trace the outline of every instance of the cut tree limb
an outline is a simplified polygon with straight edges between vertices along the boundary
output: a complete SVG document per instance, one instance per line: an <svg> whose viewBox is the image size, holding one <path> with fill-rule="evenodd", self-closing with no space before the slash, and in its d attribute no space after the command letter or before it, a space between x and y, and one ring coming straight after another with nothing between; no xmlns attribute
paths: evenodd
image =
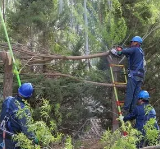
<svg viewBox="0 0 160 160"><path fill-rule="evenodd" d="M103 53L98 53L89 55L79 56L69 56L57 55L53 55L39 54L37 55L38 59L39 57L48 58L56 59L71 60L75 60L84 59L88 59L100 57L109 55L110 52L101 52Z"/></svg>
<svg viewBox="0 0 160 160"><path fill-rule="evenodd" d="M67 74L57 73L50 73L36 74L31 75L33 74L20 73L24 75L37 76L43 75L49 77L57 77L55 76L63 77L67 77L75 80L76 81L81 81L85 83L88 83L98 86L113 87L114 85L115 84L105 83L90 81L86 80L75 77ZM121 84L116 84L116 87L123 88L127 87L126 86L126 85L123 84L119 85Z"/></svg>
<svg viewBox="0 0 160 160"><path fill-rule="evenodd" d="M111 53L108 51L109 52L98 53L90 55L78 56L69 56L57 55L53 55L39 54L34 56L35 59L37 58L39 59L40 57L42 58L46 58L43 60L35 60L29 62L29 64L36 64L43 63L54 60L54 59L69 60L74 60L89 59L96 58L100 57L107 56Z"/></svg>
<svg viewBox="0 0 160 160"><path fill-rule="evenodd" d="M26 58L27 55L28 59L29 59L34 56L34 59L29 63L32 64L43 63L51 61L55 59L70 60L74 60L89 59L96 58L100 57L107 56L110 54L110 51L97 53L93 53L89 55L79 56L67 56L61 55L54 53L46 52L46 54L42 54L39 52L33 52L29 50L27 46L24 46L20 44L12 44L13 53L14 52L15 52L19 54L20 56L19 58L21 59ZM0 43L0 47L4 49L4 50L8 50L8 45L5 43ZM42 59L45 58L44 60Z"/></svg>
<svg viewBox="0 0 160 160"><path fill-rule="evenodd" d="M141 149L160 149L160 145L156 145L158 146L148 146Z"/></svg>

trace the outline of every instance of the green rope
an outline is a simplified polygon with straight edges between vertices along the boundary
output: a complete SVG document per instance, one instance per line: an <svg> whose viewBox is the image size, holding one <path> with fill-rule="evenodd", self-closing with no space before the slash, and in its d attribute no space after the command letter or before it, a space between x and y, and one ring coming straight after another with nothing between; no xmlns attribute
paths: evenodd
<svg viewBox="0 0 160 160"><path fill-rule="evenodd" d="M20 86L21 86L21 82L19 74L18 69L16 65L15 59L13 53L11 45L7 31L5 23L3 17L1 7L0 8L0 16L4 30L6 38L8 43L9 49L10 52L9 52L12 58L14 66L15 73L17 78L18 84Z"/></svg>

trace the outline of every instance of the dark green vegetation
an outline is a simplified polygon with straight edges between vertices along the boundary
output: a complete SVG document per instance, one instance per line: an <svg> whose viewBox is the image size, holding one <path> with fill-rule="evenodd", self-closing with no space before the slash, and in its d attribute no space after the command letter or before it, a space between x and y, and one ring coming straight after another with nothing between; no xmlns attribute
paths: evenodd
<svg viewBox="0 0 160 160"><path fill-rule="evenodd" d="M147 74L143 85L143 89L148 90L151 95L151 102L156 110L158 118L160 115L160 106L159 102L160 93L159 89L160 61L159 51L160 31L160 19L159 15L160 5L158 0L137 0L133 1L127 0L92 0L87 2L87 6L88 28L85 24L84 19L84 0L67 0L63 1L59 0L15 0L5 4L6 9L5 18L8 31L11 42L23 44L31 50L45 54L49 52L52 54L58 54L68 56L78 56L86 54L85 47L86 33L88 36L90 54L97 52L105 52L113 46L119 44L124 46L128 46L130 40L133 36L138 35L144 38L143 48L145 52L147 63ZM78 78L96 82L109 83L111 82L110 74L106 57L90 61L90 69L88 66L88 61L83 60L66 61L68 60L57 60L52 63L43 64L39 65L35 64L25 66L19 61L19 69L23 69L20 75L22 82L28 81L34 84L35 91L34 95L30 101L31 106L33 109L33 120L38 121L42 120L50 127L50 123L55 124L54 133L60 132L65 134L74 135L87 119L91 117L96 116L100 118L102 123L103 129L111 128L111 103L111 97L112 89L102 86L98 86L87 83L80 82L66 77L47 77L42 75L42 73L53 73L58 72L74 76ZM49 102L50 108L44 108L47 113L45 117L42 113L42 108L47 99ZM0 31L1 43L6 41L3 30L1 25ZM16 93L17 83L14 78L14 94ZM97 110L103 105L103 113ZM42 114L44 116L38 116Z"/></svg>

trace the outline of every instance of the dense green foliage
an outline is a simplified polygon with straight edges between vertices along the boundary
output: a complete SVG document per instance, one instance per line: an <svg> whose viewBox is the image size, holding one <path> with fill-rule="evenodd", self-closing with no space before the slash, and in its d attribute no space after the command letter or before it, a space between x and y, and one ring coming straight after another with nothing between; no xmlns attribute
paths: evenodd
<svg viewBox="0 0 160 160"><path fill-rule="evenodd" d="M133 1L127 0L95 0L87 1L87 11L88 25L85 24L84 17L85 12L83 0L64 0L62 5L59 0L16 0L7 2L5 16L8 31L12 42L24 44L33 51L38 51L44 54L48 52L55 54L78 56L86 54L85 49L86 31L88 36L90 54L101 51L104 52L113 46L119 44L124 46L128 46L130 40L133 36L138 35L144 38L143 48L145 52L147 63L147 72L145 81L142 89L148 90L151 95L151 103L155 107L158 117L160 117L159 96L160 96L159 87L159 77L160 73L159 69L160 61L159 51L160 31L160 26L159 11L160 5L158 0L137 0ZM73 61L64 61L58 60L46 65L25 66L25 68L21 68L24 64L19 64L20 69L22 69L22 73L27 73L31 75L20 75L23 82L29 81L34 84L35 92L30 102L33 112L34 123L33 128L40 125L42 128L41 133L45 128L49 135L53 138L49 133L51 131L55 134L60 131L70 135L77 131L89 117L97 116L101 119L103 128L111 127L111 97L112 89L105 87L77 81L74 79L61 77L55 78L41 76L35 76L32 74L51 73L58 72L74 76L78 78L90 81L110 83L111 79L106 57L90 61L91 65L88 70L88 61L77 60ZM1 25L0 30L1 42L6 41ZM16 93L17 83L14 79L14 94ZM123 146L126 148L135 148L133 140L133 145ZM118 144L122 142L117 142L116 146L110 146L110 148L119 148ZM70 139L68 139L68 148L73 148L70 144ZM46 139L45 143L48 145L50 142ZM128 142L125 138L124 143ZM40 140L45 137L39 137ZM102 106L103 110L99 110ZM31 143L26 141L28 145ZM116 135L119 135L118 130ZM23 138L24 135L19 135Z"/></svg>
<svg viewBox="0 0 160 160"><path fill-rule="evenodd" d="M109 130L106 131L103 135L101 139L101 141L105 147L103 148L110 149L135 149L140 146L138 145L141 143L142 146L145 147L151 145L157 145L160 143L158 139L159 139L159 130L156 129L154 125L155 123L155 119L151 119L145 124L144 128L145 132L145 135L141 135L143 134L132 127L130 122L126 122L125 125L127 133L127 136L125 136L123 135L123 131L122 127L113 132L113 133ZM142 140L143 142L143 143L141 142Z"/></svg>
<svg viewBox="0 0 160 160"><path fill-rule="evenodd" d="M23 133L16 134L12 139L18 143L16 144L22 148L29 149L51 148L55 146L54 145L58 144L61 142L64 135L63 134L58 132L57 127L58 122L54 122L56 121L51 117L50 113L52 109L52 108L48 101L47 101L43 99L43 104L40 108L39 118L42 120L36 121L31 117L33 116L28 116L26 110L30 110L31 111L30 105L26 102L25 103L25 107L22 109L20 108L17 113L16 116L20 118L22 117L26 117L27 120L28 132L32 132L34 136L33 139L31 136L29 140ZM68 149L71 149L72 147L72 141L70 136L67 136L65 142L64 147ZM60 119L60 114L58 110L59 109L59 105L57 104L54 108L55 117L59 117L59 121ZM33 114L37 111L33 110L32 109L32 114Z"/></svg>

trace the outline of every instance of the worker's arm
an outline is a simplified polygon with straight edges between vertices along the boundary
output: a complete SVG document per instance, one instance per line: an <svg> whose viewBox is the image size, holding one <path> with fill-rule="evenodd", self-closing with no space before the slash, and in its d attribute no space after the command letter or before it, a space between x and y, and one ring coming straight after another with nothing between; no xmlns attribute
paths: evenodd
<svg viewBox="0 0 160 160"><path fill-rule="evenodd" d="M135 52L135 47L127 48L124 49L120 47L116 47L118 48L113 48L111 49L111 53L119 57L120 56L123 54L127 56L129 56Z"/></svg>
<svg viewBox="0 0 160 160"><path fill-rule="evenodd" d="M22 134L23 132L27 137L28 139L32 140L34 144L38 144L38 140L33 132L28 130L28 124L29 126L28 122L31 121L28 119L31 119L31 116L29 112L27 113L27 117L25 117L18 119L18 123L20 126Z"/></svg>
<svg viewBox="0 0 160 160"><path fill-rule="evenodd" d="M127 56L128 56L134 53L135 49L136 48L132 47L130 48L126 48L121 51L121 54L123 54Z"/></svg>
<svg viewBox="0 0 160 160"><path fill-rule="evenodd" d="M30 131L28 131L28 126L31 119L31 115L29 110L25 110L25 114L21 117L18 118L18 123L20 126L22 134L23 133L30 139L34 139L35 137L34 133Z"/></svg>
<svg viewBox="0 0 160 160"><path fill-rule="evenodd" d="M138 114L137 107L135 107L135 109L129 114L123 117L125 118L124 119L123 118L124 122L135 119Z"/></svg>

